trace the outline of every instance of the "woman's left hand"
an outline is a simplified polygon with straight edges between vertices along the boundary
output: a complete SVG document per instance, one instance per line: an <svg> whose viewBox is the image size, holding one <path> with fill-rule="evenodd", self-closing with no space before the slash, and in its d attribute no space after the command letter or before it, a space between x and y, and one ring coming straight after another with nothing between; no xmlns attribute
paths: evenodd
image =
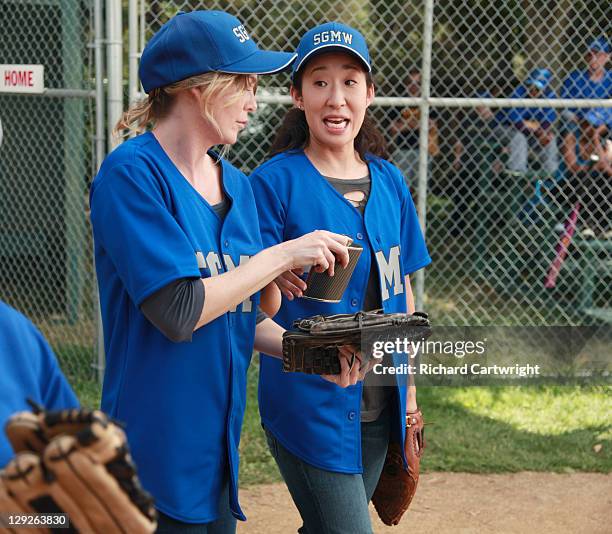
<svg viewBox="0 0 612 534"><path fill-rule="evenodd" d="M360 368L361 360L359 351L354 346L347 345L339 347L339 358L341 366L341 373L338 375L320 375L325 379L343 388L354 385L360 380Z"/></svg>
<svg viewBox="0 0 612 534"><path fill-rule="evenodd" d="M301 268L297 268L290 271L287 271L278 276L274 281L280 290L281 293L290 301L303 296L303 292L306 290L307 286L305 282L299 275L305 271Z"/></svg>

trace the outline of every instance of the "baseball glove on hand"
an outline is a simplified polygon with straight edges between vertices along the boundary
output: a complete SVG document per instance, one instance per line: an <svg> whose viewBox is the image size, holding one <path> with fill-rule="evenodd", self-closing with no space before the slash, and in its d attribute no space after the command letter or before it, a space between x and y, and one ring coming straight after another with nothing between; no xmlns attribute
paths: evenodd
<svg viewBox="0 0 612 534"><path fill-rule="evenodd" d="M283 333L283 371L288 372L300 372L309 374L332 375L340 374L341 367L338 355L338 346L349 345L361 349L361 369L365 368L373 356L373 343L407 339L408 342L421 340L430 336L431 330L427 314L419 311L411 315L403 313L384 313L381 309L367 312L362 311L352 314L343 314L326 316L318 315L310 318L296 320L292 325L297 329Z"/></svg>
<svg viewBox="0 0 612 534"><path fill-rule="evenodd" d="M6 424L5 431L13 448L17 454L0 473L0 512L37 513L64 513L68 515L71 527L78 532L111 534L120 533L148 534L155 531L157 517L152 498L140 485L123 430L102 412L80 409L47 412L32 402L34 413L22 412L13 415ZM42 526L37 532L50 532Z"/></svg>
<svg viewBox="0 0 612 534"><path fill-rule="evenodd" d="M419 410L406 415L405 453L407 461L407 469L404 468L400 445L394 442L389 445L384 467L372 498L373 503L382 521L387 525L397 525L409 506L416 492L419 477L420 461L425 445L423 414Z"/></svg>

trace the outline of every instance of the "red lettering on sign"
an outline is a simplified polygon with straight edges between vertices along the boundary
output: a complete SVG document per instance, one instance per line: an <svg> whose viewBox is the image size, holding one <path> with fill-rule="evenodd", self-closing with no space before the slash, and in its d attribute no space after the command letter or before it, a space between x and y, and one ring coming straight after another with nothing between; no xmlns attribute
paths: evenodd
<svg viewBox="0 0 612 534"><path fill-rule="evenodd" d="M33 71L6 71L4 74L4 84L10 86L23 86L32 87L34 86Z"/></svg>

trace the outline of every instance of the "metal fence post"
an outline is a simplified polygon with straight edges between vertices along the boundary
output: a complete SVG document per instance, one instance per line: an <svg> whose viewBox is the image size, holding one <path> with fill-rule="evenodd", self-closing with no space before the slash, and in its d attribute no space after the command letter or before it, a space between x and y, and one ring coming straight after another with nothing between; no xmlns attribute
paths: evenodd
<svg viewBox="0 0 612 534"><path fill-rule="evenodd" d="M122 31L122 5L121 0L107 0L106 6L107 26L107 53L108 59L107 64L108 86L108 131L109 147L112 149L118 142L113 140L112 131L114 126L121 116L123 109L123 59L122 52L123 48Z"/></svg>
<svg viewBox="0 0 612 534"><path fill-rule="evenodd" d="M138 97L138 59L140 55L138 51L138 35L139 31L138 16L138 0L129 0L128 21L128 37L129 49L128 53L129 69L129 103L132 104Z"/></svg>
<svg viewBox="0 0 612 534"><path fill-rule="evenodd" d="M66 270L67 274L66 295L66 312L69 323L74 325L79 319L84 282L84 274L86 227L82 177L85 173L85 161L84 146L82 140L85 134L85 125L79 123L84 111L84 100L79 98L68 98L64 104L64 119L67 124L79 124L78 128L71 128L66 131L64 143L65 175L65 194L66 248ZM82 89L82 68L75 68L82 65L80 43L74 41L70 32L64 31L62 42L63 61L65 65L72 65L71 69L65 70L64 86L75 89ZM62 26L67 29L78 28L79 24L78 4L69 3L62 6Z"/></svg>
<svg viewBox="0 0 612 534"><path fill-rule="evenodd" d="M95 138L95 151L96 155L95 170L99 170L106 152L105 119L104 76L104 43L102 7L102 0L95 0L94 5L95 58L96 95ZM95 262L92 258L94 282L92 287L94 306L94 313L96 328L95 352L96 362L95 366L97 379L101 385L105 363L105 355L103 329L95 266Z"/></svg>
<svg viewBox="0 0 612 534"><path fill-rule="evenodd" d="M427 193L428 181L429 145L428 141L429 133L429 101L431 86L431 65L433 22L433 0L426 0L425 5L424 17L421 83L421 91L419 137L419 155L417 201L417 212L424 236L426 232ZM415 303L416 309L424 309L424 279L425 273L422 268L416 273L415 296Z"/></svg>
<svg viewBox="0 0 612 534"><path fill-rule="evenodd" d="M103 27L102 0L94 0L94 25L95 73L95 97L96 103L95 108L96 112L95 119L95 151L96 157L95 164L96 170L98 170L106 153L104 123L105 113L104 88L104 40Z"/></svg>

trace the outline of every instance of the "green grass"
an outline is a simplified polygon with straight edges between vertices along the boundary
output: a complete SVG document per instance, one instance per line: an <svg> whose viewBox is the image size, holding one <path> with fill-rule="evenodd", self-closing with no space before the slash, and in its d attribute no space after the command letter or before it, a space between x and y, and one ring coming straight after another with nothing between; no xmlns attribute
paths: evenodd
<svg viewBox="0 0 612 534"><path fill-rule="evenodd" d="M418 393L418 400L427 420L435 423L426 428L427 451L422 464L424 471L449 471L481 473L515 472L525 470L563 472L581 471L612 472L612 387L545 386L499 387L467 387L461 388L439 387L421 388ZM600 444L600 452L595 452L593 446Z"/></svg>
<svg viewBox="0 0 612 534"><path fill-rule="evenodd" d="M418 401L427 421L433 423L426 427L427 451L421 464L424 472L447 471L481 473L515 472L524 470L562 472L584 471L612 473L612 387L542 386L505 386L500 387L421 387L418 392ZM241 442L241 483L247 485L281 480L278 470L268 451L257 410L257 359L255 358L249 372L248 402ZM598 444L602 446L597 454L592 448Z"/></svg>
<svg viewBox="0 0 612 534"><path fill-rule="evenodd" d="M612 387L606 386L589 387L563 386L444 387L419 387L418 400L427 422L433 423L426 427L427 450L421 465L424 472L441 471L484 473L516 472L524 470L562 472L584 471L608 473L612 472ZM258 412L257 396L258 358L254 357L248 376L248 399L241 441L241 484L248 485L273 482L281 479L277 468L268 451ZM91 407L99 407L100 387L88 372L69 377L83 405ZM84 353L79 356L87 360L89 353ZM594 445L601 445L599 452L595 452Z"/></svg>
<svg viewBox="0 0 612 534"><path fill-rule="evenodd" d="M96 378L95 370L92 365L94 361L94 350L92 346L64 345L59 345L53 347L55 353L58 358L61 367L64 373L74 390L82 405L89 408L99 408L100 403L101 387Z"/></svg>
<svg viewBox="0 0 612 534"><path fill-rule="evenodd" d="M92 409L97 409L100 407L101 387L97 381L93 380L81 381L71 383L74 385L74 390L81 403L82 406Z"/></svg>
<svg viewBox="0 0 612 534"><path fill-rule="evenodd" d="M259 365L259 356L255 354L248 372L247 393L247 405L243 425L240 452L241 461L240 470L240 483L244 485L267 483L282 480L275 462L268 450L265 435L261 426L257 396Z"/></svg>

